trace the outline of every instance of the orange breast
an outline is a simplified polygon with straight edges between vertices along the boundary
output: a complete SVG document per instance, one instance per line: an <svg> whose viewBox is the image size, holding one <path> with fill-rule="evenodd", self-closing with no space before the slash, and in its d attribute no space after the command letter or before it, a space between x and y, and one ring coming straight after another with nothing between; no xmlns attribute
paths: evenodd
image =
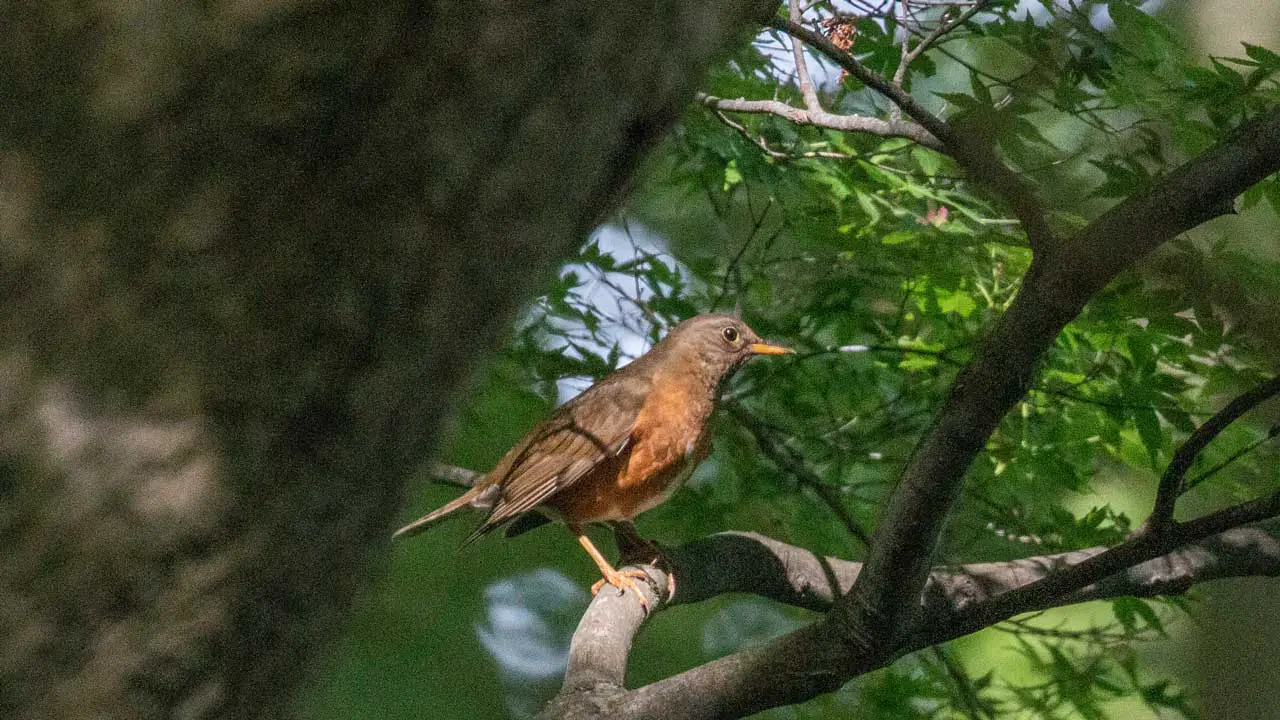
<svg viewBox="0 0 1280 720"><path fill-rule="evenodd" d="M637 417L629 446L615 459L602 463L594 470L548 500L546 504L570 522L580 523L630 519L664 501L709 453L710 443L707 422L711 409L711 398L692 396L683 387L683 383L656 383Z"/></svg>

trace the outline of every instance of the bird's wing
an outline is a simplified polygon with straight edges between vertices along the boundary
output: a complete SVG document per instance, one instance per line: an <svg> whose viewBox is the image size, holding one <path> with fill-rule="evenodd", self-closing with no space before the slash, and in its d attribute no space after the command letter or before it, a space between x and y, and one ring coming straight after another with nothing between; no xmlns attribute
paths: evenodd
<svg viewBox="0 0 1280 720"><path fill-rule="evenodd" d="M487 478L501 488L501 494L485 521L465 542L470 542L506 522L532 509L588 473L602 462L611 461L627 449L637 414L643 403L646 384L641 378L609 378L590 388L537 426L503 458Z"/></svg>

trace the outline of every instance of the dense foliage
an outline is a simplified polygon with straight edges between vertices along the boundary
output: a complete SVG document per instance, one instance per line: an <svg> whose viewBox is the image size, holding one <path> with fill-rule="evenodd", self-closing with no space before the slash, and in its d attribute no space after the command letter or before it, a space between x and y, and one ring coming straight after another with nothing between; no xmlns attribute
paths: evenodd
<svg viewBox="0 0 1280 720"><path fill-rule="evenodd" d="M751 529L818 552L861 559L886 496L961 366L1013 298L1032 257L1026 233L1007 197L967 173L954 158L911 139L799 123L778 113L738 111L719 99L771 100L806 108L789 35L774 28L726 60L648 170L627 211L597 232L522 320L505 355L494 363L458 428L448 460L482 470L543 411L640 352L678 320L706 310L739 311L761 335L796 347L796 359L750 365L726 388L714 454L688 489L641 521L641 529L671 544L723 529ZM1280 178L1272 177L1246 192L1232 216L1188 233L1109 285L1057 339L1022 402L1005 418L971 468L937 558L946 563L997 560L1119 543L1143 521L1160 475L1194 427L1275 369L1280 258L1270 246L1280 211ZM880 77L895 78L925 106L1011 168L1042 206L1051 229L1066 235L1280 101L1280 54L1248 43L1228 58L1193 52L1177 21L1134 2L1033 3L817 3L804 14L805 24L852 43L851 52ZM1003 624L993 633L916 654L831 696L769 716L822 717L836 705L854 705L858 717L1195 717L1194 703L1173 673L1147 668L1139 641L1161 637L1194 601L1122 599ZM639 682L794 626L802 616L753 600L719 600L712 609L679 608L653 624L632 661ZM1276 488L1275 416L1257 415L1233 424L1202 453L1190 473L1185 506L1204 511ZM379 612L412 633L436 633L432 647L476 642L465 624L411 616L425 558L451 552L448 534L429 549L410 551ZM900 119L884 96L815 54L808 55L815 96L828 114ZM496 581L517 567L570 568L571 541L546 529L535 552L517 542L483 546L485 575ZM454 613L481 598L483 580L457 583L441 569ZM562 647L573 615L544 628L550 648ZM507 708L536 709L512 680ZM492 708L447 711L434 717L479 717ZM382 658L358 642L351 640L350 655ZM904 42L927 50L904 64ZM424 664L443 663L419 640ZM359 674L348 661L335 674Z"/></svg>

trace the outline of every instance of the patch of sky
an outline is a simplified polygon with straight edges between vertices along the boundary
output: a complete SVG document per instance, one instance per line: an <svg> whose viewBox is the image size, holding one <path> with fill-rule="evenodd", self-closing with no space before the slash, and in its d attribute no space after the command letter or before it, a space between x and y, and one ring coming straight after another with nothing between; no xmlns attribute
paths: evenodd
<svg viewBox="0 0 1280 720"><path fill-rule="evenodd" d="M566 665L571 635L589 600L588 593L559 571L544 568L502 579L489 586L485 592L486 617L475 629L478 639L497 664L504 691L504 700L512 717L520 718L533 717L557 690Z"/></svg>
<svg viewBox="0 0 1280 720"><path fill-rule="evenodd" d="M646 303L658 293L669 294L673 288L655 280L643 270L649 263L660 263L687 285L693 276L669 253L667 239L637 222L606 224L598 228L588 239L588 248L593 244L613 269L608 271L592 263L568 263L561 270L561 279L573 276L584 280L570 301L600 319L598 328L592 333L581 320L557 316L548 318L548 323L559 333L548 337L548 349L560 349L570 357L582 357L584 352L607 357L613 348L617 348L619 368L625 365L651 348L655 319L646 309ZM594 378L571 376L557 381L558 399L563 402L579 394L594 382Z"/></svg>

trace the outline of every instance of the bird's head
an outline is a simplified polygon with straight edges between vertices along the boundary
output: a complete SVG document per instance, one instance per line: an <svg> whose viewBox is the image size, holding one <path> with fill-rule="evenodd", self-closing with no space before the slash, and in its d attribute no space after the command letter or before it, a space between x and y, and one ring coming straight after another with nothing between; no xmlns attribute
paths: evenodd
<svg viewBox="0 0 1280 720"><path fill-rule="evenodd" d="M716 314L704 314L689 319L676 326L662 342L671 354L680 355L688 362L694 363L704 375L717 381L726 377L747 360L757 355L778 355L795 353L791 349L765 342L740 319L728 315Z"/></svg>

